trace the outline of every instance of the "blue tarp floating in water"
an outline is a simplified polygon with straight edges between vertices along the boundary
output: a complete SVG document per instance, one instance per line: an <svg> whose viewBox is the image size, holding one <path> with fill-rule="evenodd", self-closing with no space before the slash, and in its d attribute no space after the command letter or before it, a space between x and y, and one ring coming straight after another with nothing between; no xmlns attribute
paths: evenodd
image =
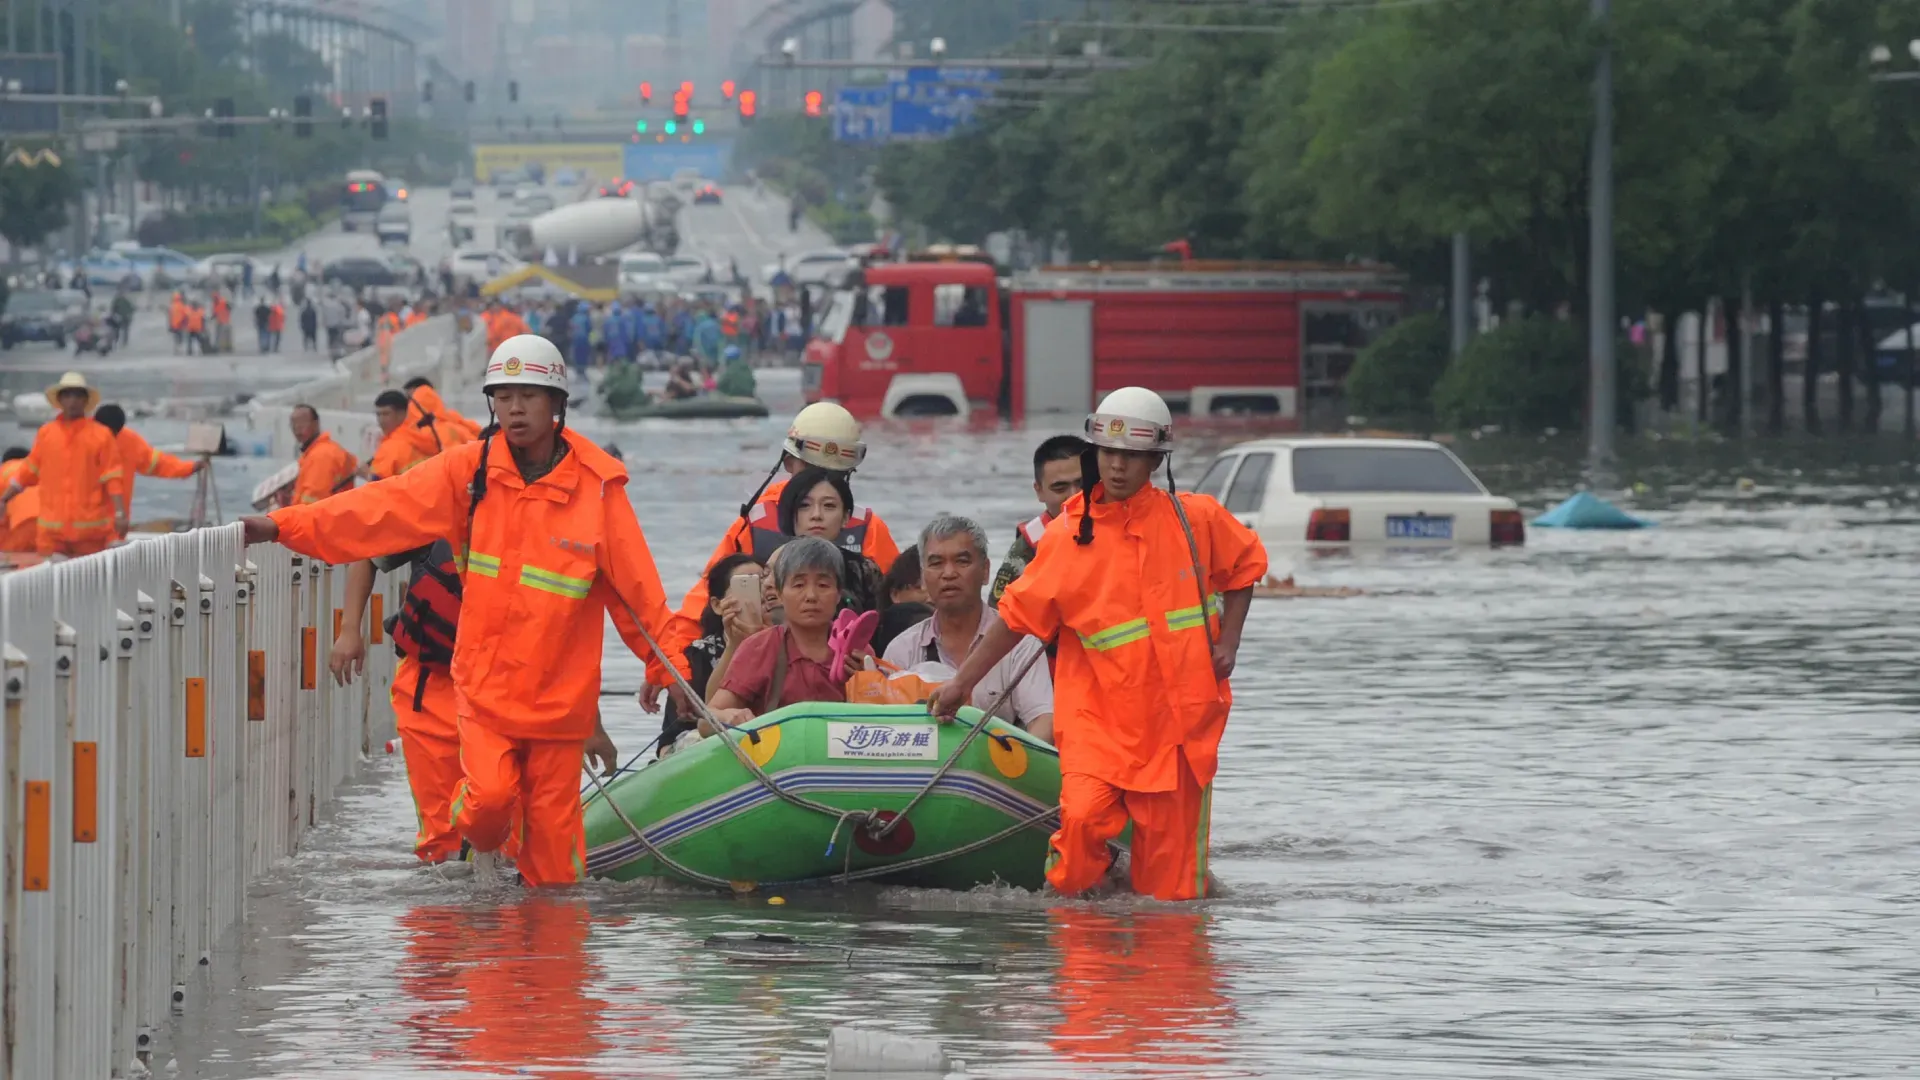
<svg viewBox="0 0 1920 1080"><path fill-rule="evenodd" d="M1586 492L1579 492L1536 518L1532 524L1538 527L1580 529L1636 529L1650 527L1653 523L1632 516L1605 500Z"/></svg>

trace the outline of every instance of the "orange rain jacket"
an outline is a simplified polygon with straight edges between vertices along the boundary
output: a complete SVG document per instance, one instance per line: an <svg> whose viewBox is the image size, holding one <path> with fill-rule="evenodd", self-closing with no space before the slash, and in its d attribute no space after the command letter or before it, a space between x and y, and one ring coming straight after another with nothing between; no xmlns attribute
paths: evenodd
<svg viewBox="0 0 1920 1080"><path fill-rule="evenodd" d="M0 523L0 551L19 553L36 551L40 495L39 487L26 487L8 504L5 521ZM0 463L0 491L4 491L25 468L25 458Z"/></svg>
<svg viewBox="0 0 1920 1080"><path fill-rule="evenodd" d="M719 561L733 554L754 552L753 531L750 523L736 517L712 554L704 569L684 598L679 613L682 617L697 623L709 600L706 576ZM882 573L887 572L899 555L899 549L887 525L877 513L867 509L868 520L862 543L858 550L876 563ZM756 504L753 517L777 518L779 499L789 480L783 477L769 484Z"/></svg>
<svg viewBox="0 0 1920 1080"><path fill-rule="evenodd" d="M1086 496L1075 495L1044 534L1034 560L1002 596L999 613L1009 629L1045 640L1060 635L1055 674L1055 730L1064 772L1084 773L1132 792L1176 791L1182 750L1200 786L1211 782L1231 700L1229 683L1215 678L1203 618L1217 629L1222 593L1252 587L1264 578L1269 563L1257 536L1208 496L1181 494L1206 578L1208 596L1203 609L1187 539L1166 491L1149 485L1122 503L1093 502L1094 541L1085 547L1074 541Z"/></svg>
<svg viewBox="0 0 1920 1080"><path fill-rule="evenodd" d="M478 438L480 427L448 407L432 387L422 386L409 394L409 411L405 429L422 455L428 457Z"/></svg>
<svg viewBox="0 0 1920 1080"><path fill-rule="evenodd" d="M115 435L104 425L85 417L73 421L61 416L41 426L17 479L24 486L40 486L39 536L69 543L115 536L113 496L119 493L124 468Z"/></svg>
<svg viewBox="0 0 1920 1080"><path fill-rule="evenodd" d="M300 451L299 470L291 495L292 504L299 505L317 502L339 492L351 489L359 466L357 458L342 447L325 432L321 432Z"/></svg>
<svg viewBox="0 0 1920 1080"><path fill-rule="evenodd" d="M488 330L488 348L490 353L511 337L530 333L530 328L520 315L510 310L502 308L495 310L491 316L486 318Z"/></svg>
<svg viewBox="0 0 1920 1080"><path fill-rule="evenodd" d="M401 427L383 436L368 467L374 478L382 480L389 479L402 475L423 462L432 455L422 451L418 437L410 426L403 423Z"/></svg>
<svg viewBox="0 0 1920 1080"><path fill-rule="evenodd" d="M141 435L124 425L115 438L125 472L121 482L121 490L131 509L137 473L159 478L184 479L193 476L195 467L195 462L154 449Z"/></svg>
<svg viewBox="0 0 1920 1080"><path fill-rule="evenodd" d="M683 651L696 634L669 611L652 556L626 493L627 469L596 445L570 429L562 434L571 450L547 476L527 485L503 442L489 454L486 492L469 526L470 487L484 446L479 441L455 448L400 476L313 504L273 511L283 546L337 565L447 539L464 556L463 595L451 673L469 716L495 733L514 739L585 740L593 733L598 716L605 610L634 654L644 658L653 685L670 683L665 666L639 633L636 615L684 676L691 675Z"/></svg>

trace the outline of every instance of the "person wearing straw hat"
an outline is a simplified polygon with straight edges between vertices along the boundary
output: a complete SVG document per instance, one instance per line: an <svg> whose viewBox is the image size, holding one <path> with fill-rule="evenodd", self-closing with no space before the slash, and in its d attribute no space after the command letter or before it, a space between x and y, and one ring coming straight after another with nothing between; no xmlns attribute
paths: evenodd
<svg viewBox="0 0 1920 1080"><path fill-rule="evenodd" d="M37 542L38 554L75 556L96 553L115 541L127 529L128 505L121 486L125 470L113 432L90 417L101 396L81 372L68 372L46 390L47 400L60 412L40 428L24 465L0 494L0 510L27 487L39 486L41 503Z"/></svg>

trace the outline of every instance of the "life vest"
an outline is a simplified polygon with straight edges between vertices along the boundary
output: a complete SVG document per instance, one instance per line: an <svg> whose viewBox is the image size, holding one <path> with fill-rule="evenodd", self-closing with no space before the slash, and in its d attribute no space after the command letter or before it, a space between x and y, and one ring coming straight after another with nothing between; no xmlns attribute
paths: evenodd
<svg viewBox="0 0 1920 1080"><path fill-rule="evenodd" d="M748 529L751 542L749 550L757 562L764 565L774 552L794 538L781 532L778 525L778 504L758 503L748 520ZM844 550L863 553L863 548L873 517L871 509L855 507L836 542Z"/></svg>
<svg viewBox="0 0 1920 1080"><path fill-rule="evenodd" d="M431 545L424 556L414 561L411 581L391 631L396 654L415 657L421 670L421 677L414 694L416 711L422 707L426 677L429 669L445 673L450 669L462 599L462 584L451 545L443 539Z"/></svg>
<svg viewBox="0 0 1920 1080"><path fill-rule="evenodd" d="M1019 533L1029 547L1037 551L1038 544L1047 526L1052 520L1052 516L1043 511L1041 515L1017 527Z"/></svg>

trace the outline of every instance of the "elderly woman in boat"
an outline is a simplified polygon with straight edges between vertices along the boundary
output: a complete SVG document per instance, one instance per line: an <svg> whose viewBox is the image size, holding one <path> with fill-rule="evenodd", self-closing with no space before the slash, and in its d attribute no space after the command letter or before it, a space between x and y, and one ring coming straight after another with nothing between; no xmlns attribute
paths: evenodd
<svg viewBox="0 0 1920 1080"><path fill-rule="evenodd" d="M772 562L772 574L785 622L754 633L728 655L724 672L716 672L717 687L708 703L716 718L730 726L796 702L845 701L845 676L835 677L830 635L841 604L846 563L840 548L819 536L800 536L782 547ZM870 655L863 647L856 655Z"/></svg>

